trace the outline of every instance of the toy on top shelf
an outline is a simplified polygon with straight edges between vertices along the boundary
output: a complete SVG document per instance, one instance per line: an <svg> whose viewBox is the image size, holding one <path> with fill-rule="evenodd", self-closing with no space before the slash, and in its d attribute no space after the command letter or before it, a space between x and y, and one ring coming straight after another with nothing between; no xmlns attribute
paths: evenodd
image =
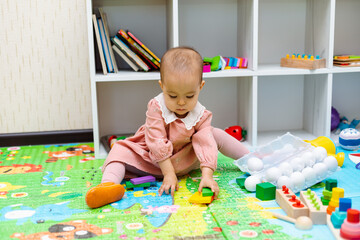
<svg viewBox="0 0 360 240"><path fill-rule="evenodd" d="M343 149L348 150L357 150L360 146L360 133L357 129L353 128L348 128L341 131L339 137L339 144Z"/></svg>
<svg viewBox="0 0 360 240"><path fill-rule="evenodd" d="M335 57L334 55L333 62L334 66L345 67L356 67L360 66L360 56L352 55L336 55Z"/></svg>
<svg viewBox="0 0 360 240"><path fill-rule="evenodd" d="M292 56L287 55L286 57L282 58L281 59L280 67L300 68L307 69L312 69L325 68L326 66L326 61L324 58L320 58L318 55L315 57L311 55L292 54Z"/></svg>
<svg viewBox="0 0 360 240"><path fill-rule="evenodd" d="M211 71L216 71L221 70L222 66L223 65L221 60L221 56L216 56L212 58L206 57L202 60L206 63L210 63L211 67Z"/></svg>
<svg viewBox="0 0 360 240"><path fill-rule="evenodd" d="M226 132L235 138L240 141L244 141L247 134L247 131L241 128L243 127L240 126L231 126L226 129L225 128L225 133Z"/></svg>
<svg viewBox="0 0 360 240"><path fill-rule="evenodd" d="M247 58L233 57L223 57L226 63L225 65L225 69L232 69L243 68L247 68L247 64L248 64Z"/></svg>
<svg viewBox="0 0 360 240"><path fill-rule="evenodd" d="M209 64L210 64L210 67L211 71L215 71L227 69L232 69L247 68L248 63L247 58L233 57L228 57L216 56L212 58L206 57L203 59L204 65L205 66ZM203 72L208 72L208 67L204 68L203 67Z"/></svg>
<svg viewBox="0 0 360 240"><path fill-rule="evenodd" d="M257 147L254 151L233 162L244 172L248 172L251 176L245 180L245 188L250 191L255 191L256 184L263 182L269 182L280 188L283 184L296 193L313 185L325 179L335 172L338 167L338 163L335 157L327 156L325 148L319 147L315 147L299 138L295 137L288 133L263 146Z"/></svg>

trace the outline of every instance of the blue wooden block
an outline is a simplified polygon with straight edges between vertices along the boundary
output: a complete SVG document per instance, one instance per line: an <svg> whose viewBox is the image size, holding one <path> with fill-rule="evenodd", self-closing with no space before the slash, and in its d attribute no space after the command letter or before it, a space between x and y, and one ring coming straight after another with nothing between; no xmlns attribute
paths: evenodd
<svg viewBox="0 0 360 240"><path fill-rule="evenodd" d="M340 198L339 201L339 211L343 212L347 212L348 209L351 208L352 204L352 202L350 198Z"/></svg>

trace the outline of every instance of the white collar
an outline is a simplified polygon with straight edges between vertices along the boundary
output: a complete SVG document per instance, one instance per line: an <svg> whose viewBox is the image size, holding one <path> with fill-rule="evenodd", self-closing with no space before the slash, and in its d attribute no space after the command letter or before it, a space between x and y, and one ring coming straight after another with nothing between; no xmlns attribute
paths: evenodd
<svg viewBox="0 0 360 240"><path fill-rule="evenodd" d="M197 124L204 113L205 107L198 102L193 110L189 112L185 118L179 118L174 114L176 113L172 112L166 107L163 93L160 93L159 95L155 97L155 100L159 103L160 107L160 109L162 112L162 116L164 119L166 124L168 124L178 119L179 119L184 123L187 130L189 130Z"/></svg>

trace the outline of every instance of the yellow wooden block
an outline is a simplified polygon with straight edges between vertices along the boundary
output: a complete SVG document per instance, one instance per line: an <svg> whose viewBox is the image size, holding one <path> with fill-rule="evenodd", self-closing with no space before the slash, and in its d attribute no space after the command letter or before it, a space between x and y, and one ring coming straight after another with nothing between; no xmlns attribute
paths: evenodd
<svg viewBox="0 0 360 240"><path fill-rule="evenodd" d="M332 199L330 200L333 200L333 198L338 200L339 198L343 198L344 196L344 190L345 189L336 187L332 189Z"/></svg>
<svg viewBox="0 0 360 240"><path fill-rule="evenodd" d="M207 204L212 202L213 198L212 196L204 197L203 197L201 193L197 192L196 192L189 198L189 202L192 203L202 203Z"/></svg>

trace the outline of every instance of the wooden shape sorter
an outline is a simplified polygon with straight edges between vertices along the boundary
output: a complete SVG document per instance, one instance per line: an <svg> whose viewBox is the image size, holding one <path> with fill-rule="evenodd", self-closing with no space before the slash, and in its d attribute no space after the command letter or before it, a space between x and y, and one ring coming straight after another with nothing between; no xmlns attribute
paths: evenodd
<svg viewBox="0 0 360 240"><path fill-rule="evenodd" d="M281 208L285 211L288 216L296 219L297 218L301 216L309 216L309 208L299 199L296 196L292 191L285 186L284 185L282 189L276 189L276 201Z"/></svg>
<svg viewBox="0 0 360 240"><path fill-rule="evenodd" d="M309 189L306 191L301 191L300 193L300 197L301 201L303 201L309 209L309 216L312 220L314 225L315 224L326 224L326 214L327 216L326 208L322 203L320 199L316 194L315 192Z"/></svg>

